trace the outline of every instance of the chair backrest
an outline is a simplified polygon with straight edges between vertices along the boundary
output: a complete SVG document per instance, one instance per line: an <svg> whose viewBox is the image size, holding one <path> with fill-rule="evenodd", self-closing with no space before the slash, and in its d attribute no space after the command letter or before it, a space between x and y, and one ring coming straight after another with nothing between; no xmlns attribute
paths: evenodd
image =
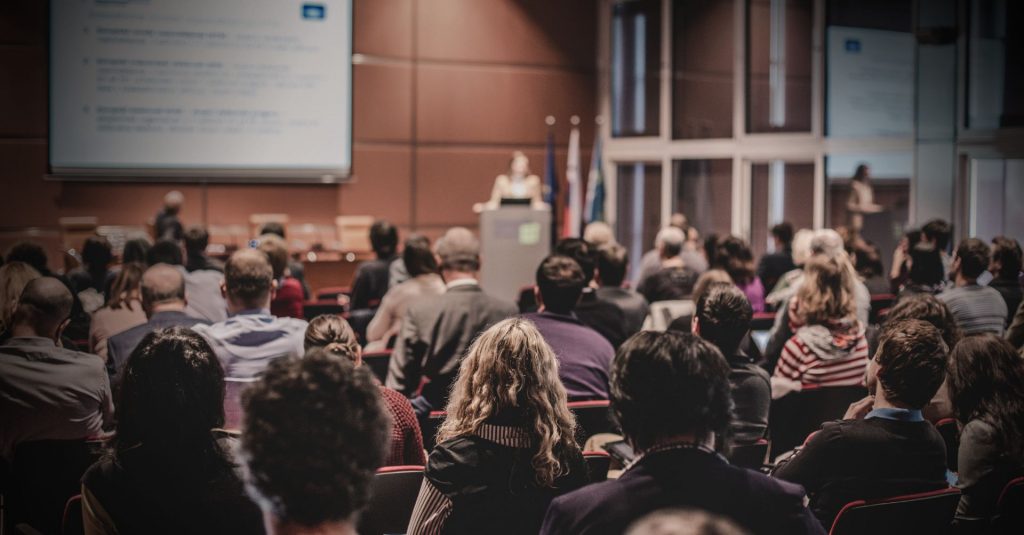
<svg viewBox="0 0 1024 535"><path fill-rule="evenodd" d="M440 427L447 415L446 411L431 411L428 417L419 419L425 449L429 452L436 446L437 433Z"/></svg>
<svg viewBox="0 0 1024 535"><path fill-rule="evenodd" d="M648 317L644 320L643 330L665 331L674 320L682 316L691 315L695 314L696 308L695 303L691 300L670 300L651 303Z"/></svg>
<svg viewBox="0 0 1024 535"><path fill-rule="evenodd" d="M752 317L750 330L755 331L766 331L771 329L774 324L776 314L773 312L755 312Z"/></svg>
<svg viewBox="0 0 1024 535"><path fill-rule="evenodd" d="M830 387L806 388L799 392L794 392L772 402L769 418L769 430L771 442L771 457L773 458L801 444L810 433L818 429L825 422L842 418L850 404L866 396L866 388L859 386L836 386Z"/></svg>
<svg viewBox="0 0 1024 535"><path fill-rule="evenodd" d="M77 440L45 440L22 443L16 447L11 465L11 479L8 493L5 497L5 521L10 520L10 525L26 523L44 533L59 533L66 504L71 497L80 493L80 481L84 473L102 454L102 441L81 439Z"/></svg>
<svg viewBox="0 0 1024 535"><path fill-rule="evenodd" d="M349 287L335 286L330 287L325 287L317 289L315 293L316 302L337 303L340 295L350 295L351 291Z"/></svg>
<svg viewBox="0 0 1024 535"><path fill-rule="evenodd" d="M767 459L770 445L769 441L765 439L760 439L752 444L736 444L732 446L728 456L730 463L736 466L752 469L760 469L765 463Z"/></svg>
<svg viewBox="0 0 1024 535"><path fill-rule="evenodd" d="M308 321L320 315L327 315L331 314L340 315L345 313L345 307L337 302L327 303L316 301L318 302L308 302L303 304L303 316Z"/></svg>
<svg viewBox="0 0 1024 535"><path fill-rule="evenodd" d="M861 535L867 533L875 535L920 533L936 534L948 531L961 496L960 490L955 488L948 488L939 490L870 501L859 500L849 503L842 508L834 521L829 535Z"/></svg>
<svg viewBox="0 0 1024 535"><path fill-rule="evenodd" d="M363 363L368 366L375 376L383 383L386 379L388 372L388 368L391 356L391 350L386 350L382 351L363 353L362 358Z"/></svg>
<svg viewBox="0 0 1024 535"><path fill-rule="evenodd" d="M81 495L75 495L68 500L65 506L63 517L61 535L84 535L84 524L82 512L82 499Z"/></svg>
<svg viewBox="0 0 1024 535"><path fill-rule="evenodd" d="M231 431L235 431L240 429L243 415L241 404L241 394L254 380L229 378L225 380L225 391L224 406L225 418L224 429Z"/></svg>
<svg viewBox="0 0 1024 535"><path fill-rule="evenodd" d="M423 480L424 466L393 466L379 469L372 484L370 503L358 519L358 532L362 535L381 535L391 533L405 533Z"/></svg>
<svg viewBox="0 0 1024 535"><path fill-rule="evenodd" d="M607 478L611 462L611 458L609 454L603 451L584 451L583 454L588 470L591 483L604 482Z"/></svg>
<svg viewBox="0 0 1024 535"><path fill-rule="evenodd" d="M992 520L992 533L999 534L1021 533L1024 529L1024 475L1011 480L1003 489L997 502L996 513Z"/></svg>
<svg viewBox="0 0 1024 535"><path fill-rule="evenodd" d="M933 424L944 440L946 448L947 468L954 472L958 472L958 455L960 431L958 424L954 418L946 418L938 420Z"/></svg>
<svg viewBox="0 0 1024 535"><path fill-rule="evenodd" d="M592 401L583 401L569 402L568 407L575 415L577 423L577 441L582 447L590 437L600 433L619 433L618 427L613 422L610 409L610 402L606 400L596 400Z"/></svg>

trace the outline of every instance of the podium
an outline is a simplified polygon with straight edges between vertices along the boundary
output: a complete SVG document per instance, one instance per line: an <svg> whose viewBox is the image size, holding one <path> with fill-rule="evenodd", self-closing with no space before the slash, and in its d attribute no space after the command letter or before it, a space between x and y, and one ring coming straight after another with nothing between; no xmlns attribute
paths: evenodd
<svg viewBox="0 0 1024 535"><path fill-rule="evenodd" d="M515 302L522 286L534 284L536 270L540 263L550 253L551 210L536 210L529 207L512 205L484 211L480 214L481 272L480 287L495 297Z"/></svg>

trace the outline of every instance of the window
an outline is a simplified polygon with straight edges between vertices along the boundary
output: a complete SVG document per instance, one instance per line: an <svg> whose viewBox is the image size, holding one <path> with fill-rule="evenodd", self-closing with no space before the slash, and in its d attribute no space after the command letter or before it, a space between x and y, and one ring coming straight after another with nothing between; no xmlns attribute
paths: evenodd
<svg viewBox="0 0 1024 535"><path fill-rule="evenodd" d="M733 108L734 2L730 0L685 0L672 3L672 17L672 137L678 139L730 138L733 134Z"/></svg>
<svg viewBox="0 0 1024 535"><path fill-rule="evenodd" d="M612 135L616 137L659 135L661 40L661 2L657 0L624 0L613 3L612 12L611 43L611 71Z"/></svg>
<svg viewBox="0 0 1024 535"><path fill-rule="evenodd" d="M711 159L709 160L677 160L673 162L673 212L681 212L687 216L690 225L694 227L704 236L714 233L720 235L729 234L731 230L732 202L732 159Z"/></svg>
<svg viewBox="0 0 1024 535"><path fill-rule="evenodd" d="M747 131L752 133L771 132L810 132L811 126L813 1L809 0L748 0L748 66L747 79L748 101Z"/></svg>
<svg viewBox="0 0 1024 535"><path fill-rule="evenodd" d="M814 163L773 161L764 163L754 163L751 167L751 247L756 257L760 257L772 247L769 229L776 224L787 220L793 225L794 229L813 228L814 182Z"/></svg>
<svg viewBox="0 0 1024 535"><path fill-rule="evenodd" d="M1024 14L1024 4L1018 1L974 0L970 2L967 71L968 88L967 93L967 127L974 129L992 129L1024 126L1024 100L1020 96L1024 90L1024 74L1020 67L1024 59L1024 35L1007 29L1018 28Z"/></svg>
<svg viewBox="0 0 1024 535"><path fill-rule="evenodd" d="M629 254L631 274L640 274L640 260L645 251L652 247L661 223L661 165L638 163L623 163L618 165L616 174L618 206L617 223L617 240L626 247Z"/></svg>

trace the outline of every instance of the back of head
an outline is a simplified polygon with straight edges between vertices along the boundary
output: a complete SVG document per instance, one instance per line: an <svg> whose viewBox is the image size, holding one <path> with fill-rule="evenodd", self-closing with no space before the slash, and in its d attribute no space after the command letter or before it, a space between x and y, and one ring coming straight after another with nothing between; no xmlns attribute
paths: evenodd
<svg viewBox="0 0 1024 535"><path fill-rule="evenodd" d="M197 225L192 225L184 232L184 243L186 251L191 255L200 254L205 252L209 244L209 235L207 231L204 227Z"/></svg>
<svg viewBox="0 0 1024 535"><path fill-rule="evenodd" d="M376 220L370 228L369 235L372 247L374 251L379 258L390 258L394 256L396 252L398 243L398 232L396 227L386 220Z"/></svg>
<svg viewBox="0 0 1024 535"><path fill-rule="evenodd" d="M1017 281L1019 275L1022 269L1022 252L1021 247L1015 239L1005 236L998 236L992 239L992 254L991 263L996 269L994 275L1001 279L1011 281Z"/></svg>
<svg viewBox="0 0 1024 535"><path fill-rule="evenodd" d="M728 358L735 354L743 338L749 330L753 312L750 304L744 293L731 283L716 283L709 286L708 290L696 302L696 311L700 337L712 343Z"/></svg>
<svg viewBox="0 0 1024 535"><path fill-rule="evenodd" d="M611 226L607 223L602 221L595 221L586 225L583 234L583 240L590 244L593 248L598 248L605 245L615 243L614 233Z"/></svg>
<svg viewBox="0 0 1024 535"><path fill-rule="evenodd" d="M169 239L159 239L148 251L146 257L146 264L151 265L162 263L172 265L183 265L183 254L181 248L177 242Z"/></svg>
<svg viewBox="0 0 1024 535"><path fill-rule="evenodd" d="M798 312L803 322L810 325L820 324L825 325L830 323L855 317L854 284L849 272L841 263L841 259L820 254L811 257L805 264L804 269L805 277L796 294L799 305Z"/></svg>
<svg viewBox="0 0 1024 535"><path fill-rule="evenodd" d="M276 235L282 239L286 239L286 232L285 227L282 223L274 221L270 221L263 224L260 229L259 234L261 236L269 234Z"/></svg>
<svg viewBox="0 0 1024 535"><path fill-rule="evenodd" d="M948 348L954 348L962 337L962 332L948 306L933 295L925 293L916 293L901 296L890 310L886 317L886 323L893 323L900 320L915 319L927 322L939 330Z"/></svg>
<svg viewBox="0 0 1024 535"><path fill-rule="evenodd" d="M349 360L315 348L301 358L280 358L271 362L261 379L243 393L243 419L240 454L249 491L265 511L282 523L309 527L349 520L367 504L375 471L384 461L390 430L390 421L370 371L357 367Z"/></svg>
<svg viewBox="0 0 1024 535"><path fill-rule="evenodd" d="M438 273L438 267L436 258L431 248L429 239L423 235L413 234L407 238L404 245L402 257L407 271L411 277L415 277L426 274Z"/></svg>
<svg viewBox="0 0 1024 535"><path fill-rule="evenodd" d="M10 327L11 320L21 295L28 283L41 276L36 270L24 262L17 261L0 265L0 332Z"/></svg>
<svg viewBox="0 0 1024 535"><path fill-rule="evenodd" d="M544 259L536 271L536 283L542 298L545 310L560 314L567 314L573 311L587 282L582 270L576 261L566 256L558 255L551 255Z"/></svg>
<svg viewBox="0 0 1024 535"><path fill-rule="evenodd" d="M686 239L685 233L679 228L673 226L669 226L661 229L656 236L655 240L658 245L660 252L661 258L672 258L680 254Z"/></svg>
<svg viewBox="0 0 1024 535"><path fill-rule="evenodd" d="M748 284L755 275L752 251L747 243L741 238L730 235L718 242L716 249L715 258L711 261L712 266L725 270L736 284Z"/></svg>
<svg viewBox="0 0 1024 535"><path fill-rule="evenodd" d="M611 243L600 247L597 251L597 255L596 272L602 286L609 287L620 287L624 281L627 271L629 259L627 249L618 243Z"/></svg>
<svg viewBox="0 0 1024 535"><path fill-rule="evenodd" d="M699 301L701 297L705 295L710 287L716 283L733 284L733 281L727 272L721 269L709 269L700 275L694 285L694 289L692 294L692 298L695 302Z"/></svg>
<svg viewBox="0 0 1024 535"><path fill-rule="evenodd" d="M948 349L938 329L929 323L920 320L906 319L887 323L882 330L877 351L874 358L879 367L877 375L879 385L883 390L888 401L898 406L913 409L921 409L932 399L945 378Z"/></svg>
<svg viewBox="0 0 1024 535"><path fill-rule="evenodd" d="M679 212L675 212L670 215L669 221L669 225L676 228L686 231L688 226L688 220L685 214Z"/></svg>
<svg viewBox="0 0 1024 535"><path fill-rule="evenodd" d="M941 256L938 250L933 248L914 247L910 252L911 265L908 275L909 281L913 284L927 286L935 286L939 284L943 281L945 273Z"/></svg>
<svg viewBox="0 0 1024 535"><path fill-rule="evenodd" d="M807 229L799 229L794 235L791 248L793 260L795 265L799 266L803 265L812 254L811 247L811 243L814 237L814 231Z"/></svg>
<svg viewBox="0 0 1024 535"><path fill-rule="evenodd" d="M728 363L714 345L688 333L643 331L633 336L620 347L612 364L610 383L613 413L625 435L640 451L645 450L672 436L690 435L696 440L702 440L712 433L723 433L730 423L732 406Z"/></svg>
<svg viewBox="0 0 1024 535"><path fill-rule="evenodd" d="M996 447L1003 453L1019 460L1024 454L1024 361L1009 342L993 334L967 336L952 350L949 361L948 387L951 401L958 419L963 425L975 419L983 419L998 430L995 437Z"/></svg>
<svg viewBox="0 0 1024 535"><path fill-rule="evenodd" d="M142 277L141 286L141 294L143 306L149 310L155 305L173 302L183 302L185 298L185 282L184 277L180 270L167 264L156 264L145 271Z"/></svg>
<svg viewBox="0 0 1024 535"><path fill-rule="evenodd" d="M470 230L463 227L452 227L435 243L435 252L441 258L441 270L469 273L477 272L480 268L480 259L479 255L480 249L479 243Z"/></svg>
<svg viewBox="0 0 1024 535"><path fill-rule="evenodd" d="M84 264L90 271L95 270L105 270L113 259L112 247L107 238L100 236L89 236L83 244L81 255Z"/></svg>
<svg viewBox="0 0 1024 535"><path fill-rule="evenodd" d="M597 253L596 248L586 241L578 238L563 238L556 243L554 250L554 254L566 256L575 260L582 270L588 284L593 279L595 271Z"/></svg>
<svg viewBox="0 0 1024 535"><path fill-rule="evenodd" d="M184 202L184 195L179 191L173 190L164 195L164 205L165 209L168 213L177 214Z"/></svg>
<svg viewBox="0 0 1024 535"><path fill-rule="evenodd" d="M944 220L940 219L935 219L925 223L921 230L922 233L927 239L935 244L936 249L943 251L947 250L949 246L952 234L952 226Z"/></svg>
<svg viewBox="0 0 1024 535"><path fill-rule="evenodd" d="M323 314L312 319L309 323L305 332L304 343L305 350L321 348L328 352L347 358L358 363L361 349L356 335L347 321L335 314Z"/></svg>
<svg viewBox="0 0 1024 535"><path fill-rule="evenodd" d="M147 258L151 245L148 239L144 238L135 238L125 242L121 259L122 263L133 263L148 264Z"/></svg>
<svg viewBox="0 0 1024 535"><path fill-rule="evenodd" d="M146 265L135 263L127 263L122 265L120 270L115 277L107 296L106 306L112 309L120 309L123 305L131 309L133 301L140 298L141 284L144 273L146 269Z"/></svg>
<svg viewBox="0 0 1024 535"><path fill-rule="evenodd" d="M651 513L632 523L627 529L624 535L747 535L746 531L741 528L728 518L699 510L666 509Z"/></svg>
<svg viewBox="0 0 1024 535"><path fill-rule="evenodd" d="M250 249L241 249L232 254L225 265L225 284L229 300L233 300L243 307L250 309L261 308L265 306L272 288L273 276L273 270L266 255L258 250Z"/></svg>
<svg viewBox="0 0 1024 535"><path fill-rule="evenodd" d="M845 254L845 243L841 235L836 231L832 229L820 229L815 231L810 244L812 254L823 255L834 258Z"/></svg>
<svg viewBox="0 0 1024 535"><path fill-rule="evenodd" d="M959 273L966 279L976 279L988 268L990 260L990 250L987 244L981 240L976 238L970 238L961 242L957 248L956 253L956 257L960 262Z"/></svg>
<svg viewBox="0 0 1024 535"><path fill-rule="evenodd" d="M20 296L17 307L14 313L12 324L29 327L39 336L50 337L57 332L60 326L70 315L73 303L73 297L71 293L63 283L54 277L40 277L27 282Z"/></svg>
<svg viewBox="0 0 1024 535"><path fill-rule="evenodd" d="M280 237L275 234L265 234L259 237L258 249L266 255L273 271L273 277L276 279L283 277L288 264L288 250L285 241Z"/></svg>
<svg viewBox="0 0 1024 535"><path fill-rule="evenodd" d="M789 247L793 241L794 235L794 230L792 224L784 221L775 225L771 228L771 235L775 238L785 247Z"/></svg>
<svg viewBox="0 0 1024 535"><path fill-rule="evenodd" d="M40 273L43 274L48 272L48 260L47 255L43 247L37 243L28 241L24 241L13 244L7 251L5 255L5 262L22 262L29 265Z"/></svg>

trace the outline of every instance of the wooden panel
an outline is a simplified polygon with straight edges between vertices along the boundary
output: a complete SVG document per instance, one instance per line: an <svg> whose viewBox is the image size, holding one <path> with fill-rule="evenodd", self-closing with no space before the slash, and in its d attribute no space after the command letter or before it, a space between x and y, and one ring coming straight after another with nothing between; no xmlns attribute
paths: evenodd
<svg viewBox="0 0 1024 535"><path fill-rule="evenodd" d="M408 65L386 64L362 64L354 66L353 77L353 126L354 138L359 141L409 141L411 137L411 113L412 67Z"/></svg>
<svg viewBox="0 0 1024 535"><path fill-rule="evenodd" d="M43 0L3 0L0 4L0 44L45 44L47 33L47 2Z"/></svg>
<svg viewBox="0 0 1024 535"><path fill-rule="evenodd" d="M0 227L9 228L33 226L49 226L56 227L58 214L55 201L60 191L60 184L53 182L46 182L42 179L47 167L47 145L42 142L18 141L11 140L0 143L0 183Z"/></svg>
<svg viewBox="0 0 1024 535"><path fill-rule="evenodd" d="M362 54L406 58L411 57L412 47L412 0L355 0L353 7L353 40L354 52Z"/></svg>
<svg viewBox="0 0 1024 535"><path fill-rule="evenodd" d="M186 225L202 223L201 207L201 189L199 185L147 183L101 183L63 182L60 188L60 194L56 200L61 216L96 216L101 225L144 225L155 217L156 213L161 209L164 195L171 190L180 190L185 196L185 202L182 208L181 221Z"/></svg>
<svg viewBox="0 0 1024 535"><path fill-rule="evenodd" d="M385 218L397 225L408 225L412 222L410 218L411 196L410 182L411 148L401 146L357 146L354 151L353 169L355 174L354 182L342 185L340 191L340 214L345 215L371 215L381 218ZM434 191L420 191L421 195L433 196L438 194Z"/></svg>
<svg viewBox="0 0 1024 535"><path fill-rule="evenodd" d="M248 226L249 216L254 213L287 213L291 224L299 224L310 223L328 225L333 225L337 204L337 185L209 185L208 194L208 212L209 224L225 225L230 224L240 224Z"/></svg>
<svg viewBox="0 0 1024 535"><path fill-rule="evenodd" d="M0 137L9 137L24 138L28 137L43 138L47 136L47 63L45 50L42 46L0 47L0 102L4 110L0 113Z"/></svg>

